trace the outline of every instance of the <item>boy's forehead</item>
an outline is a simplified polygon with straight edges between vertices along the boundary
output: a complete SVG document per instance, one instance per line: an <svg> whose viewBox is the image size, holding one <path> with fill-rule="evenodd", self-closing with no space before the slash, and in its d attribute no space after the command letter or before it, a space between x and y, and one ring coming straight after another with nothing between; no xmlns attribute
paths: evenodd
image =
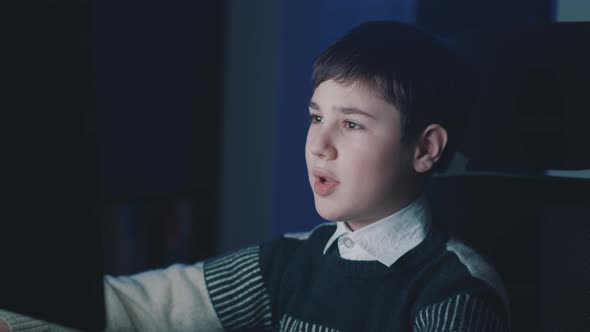
<svg viewBox="0 0 590 332"><path fill-rule="evenodd" d="M318 109L331 108L340 109L353 108L365 110L369 112L378 112L384 108L394 107L383 98L373 85L357 81L340 83L333 80L329 80L323 82L317 86L311 98L309 107L313 109Z"/></svg>

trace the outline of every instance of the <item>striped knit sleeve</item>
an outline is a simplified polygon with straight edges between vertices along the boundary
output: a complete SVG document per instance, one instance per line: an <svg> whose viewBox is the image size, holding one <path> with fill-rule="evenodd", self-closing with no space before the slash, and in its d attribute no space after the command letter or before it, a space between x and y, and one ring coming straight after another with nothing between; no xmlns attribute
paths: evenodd
<svg viewBox="0 0 590 332"><path fill-rule="evenodd" d="M210 298L216 313L224 329L231 331L257 328L256 330L271 329L272 325L270 302L268 291L263 280L260 264L260 250L259 246L253 246L216 259L205 262L205 280Z"/></svg>
<svg viewBox="0 0 590 332"><path fill-rule="evenodd" d="M474 332L506 332L510 330L508 320L497 312L481 298L467 293L462 293L455 296L425 307L416 314L413 320L413 332Z"/></svg>

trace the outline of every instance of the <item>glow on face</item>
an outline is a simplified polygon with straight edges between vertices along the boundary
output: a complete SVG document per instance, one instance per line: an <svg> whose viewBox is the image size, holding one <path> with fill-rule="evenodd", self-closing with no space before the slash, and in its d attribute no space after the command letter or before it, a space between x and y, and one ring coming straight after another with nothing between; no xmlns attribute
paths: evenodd
<svg viewBox="0 0 590 332"><path fill-rule="evenodd" d="M399 209L408 187L406 179L411 172L411 150L401 143L400 115L398 110L364 85L358 83L343 85L330 80L322 83L316 88L310 102L309 110L311 121L307 137L305 154L310 184L313 190L316 210L324 219L357 223L369 223L388 216Z"/></svg>

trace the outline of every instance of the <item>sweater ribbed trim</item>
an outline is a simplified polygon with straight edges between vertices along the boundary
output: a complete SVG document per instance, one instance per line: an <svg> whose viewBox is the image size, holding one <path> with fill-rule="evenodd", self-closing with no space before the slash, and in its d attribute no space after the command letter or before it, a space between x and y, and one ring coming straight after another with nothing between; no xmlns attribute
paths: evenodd
<svg viewBox="0 0 590 332"><path fill-rule="evenodd" d="M480 298L472 296L467 293L461 293L452 297L426 307L419 311L414 319L413 326L413 331L420 332L455 331L477 331L506 332L510 330L506 319L500 316L488 305Z"/></svg>

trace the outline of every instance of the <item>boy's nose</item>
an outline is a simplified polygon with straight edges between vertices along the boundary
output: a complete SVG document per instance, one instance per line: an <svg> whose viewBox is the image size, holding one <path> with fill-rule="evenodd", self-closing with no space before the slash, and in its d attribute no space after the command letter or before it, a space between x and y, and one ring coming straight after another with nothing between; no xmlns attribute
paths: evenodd
<svg viewBox="0 0 590 332"><path fill-rule="evenodd" d="M324 134L319 133L312 141L310 145L310 151L314 156L325 159L331 160L336 158L337 152L331 140Z"/></svg>

